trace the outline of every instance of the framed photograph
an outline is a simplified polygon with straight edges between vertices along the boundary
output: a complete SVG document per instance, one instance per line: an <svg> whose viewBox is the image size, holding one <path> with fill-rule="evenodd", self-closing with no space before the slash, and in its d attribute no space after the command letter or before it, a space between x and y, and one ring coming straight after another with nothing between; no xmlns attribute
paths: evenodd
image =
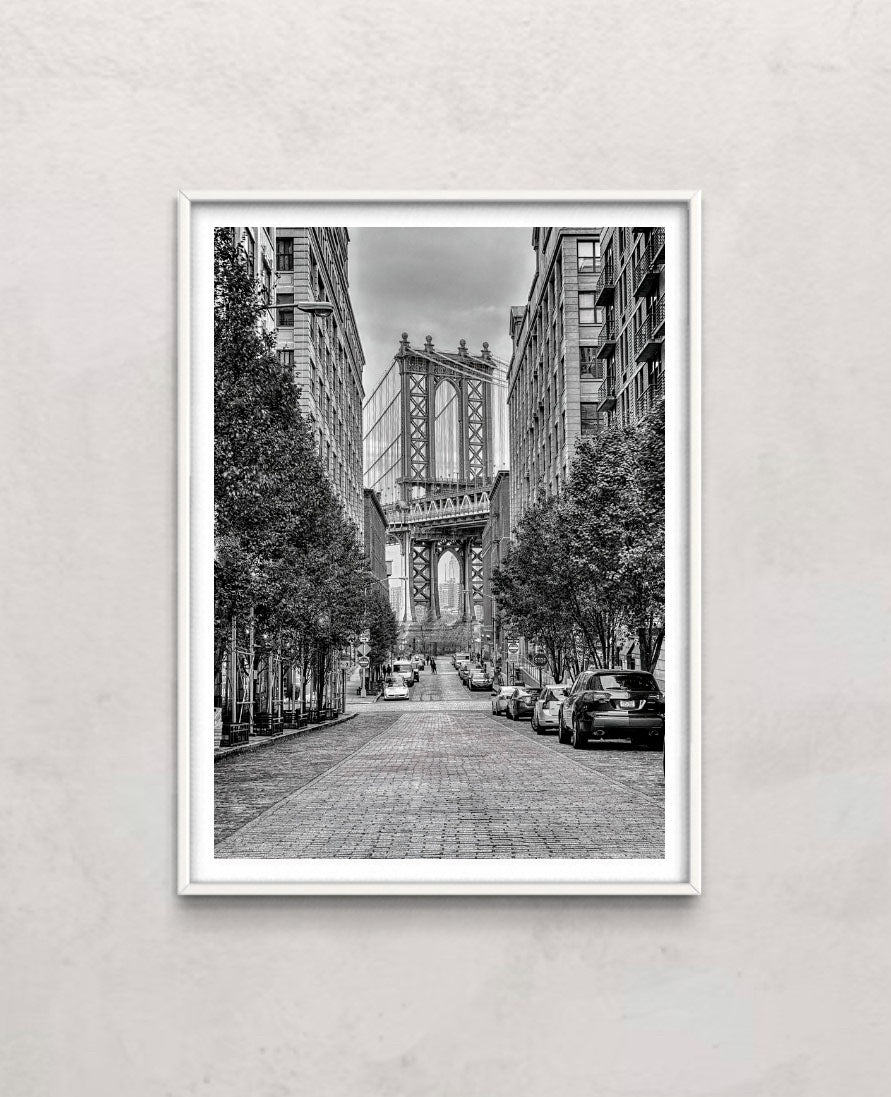
<svg viewBox="0 0 891 1097"><path fill-rule="evenodd" d="M181 894L697 894L700 890L700 202L699 193L199 194L179 198L179 890Z"/></svg>

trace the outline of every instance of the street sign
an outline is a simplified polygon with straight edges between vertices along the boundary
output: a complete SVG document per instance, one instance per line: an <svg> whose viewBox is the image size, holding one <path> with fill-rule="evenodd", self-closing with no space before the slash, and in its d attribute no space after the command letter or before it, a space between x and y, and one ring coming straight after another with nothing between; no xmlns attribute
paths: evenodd
<svg viewBox="0 0 891 1097"><path fill-rule="evenodd" d="M512 655L518 655L520 650L519 642L515 641L510 641L508 644L508 652Z"/></svg>
<svg viewBox="0 0 891 1097"><path fill-rule="evenodd" d="M367 668L370 664L370 659L366 656L361 656L357 661L359 666L363 668Z"/></svg>
<svg viewBox="0 0 891 1097"><path fill-rule="evenodd" d="M361 643L368 643L370 640L370 633L367 629L360 634L359 639Z"/></svg>
<svg viewBox="0 0 891 1097"><path fill-rule="evenodd" d="M342 658L340 661L340 669L344 671L351 669L352 664L351 660L347 658Z"/></svg>
<svg viewBox="0 0 891 1097"><path fill-rule="evenodd" d="M548 661L546 654L539 652L533 656L533 662L536 667L542 668L547 665Z"/></svg>
<svg viewBox="0 0 891 1097"><path fill-rule="evenodd" d="M367 642L363 642L358 645L357 650L361 656L366 656L370 654L370 646Z"/></svg>

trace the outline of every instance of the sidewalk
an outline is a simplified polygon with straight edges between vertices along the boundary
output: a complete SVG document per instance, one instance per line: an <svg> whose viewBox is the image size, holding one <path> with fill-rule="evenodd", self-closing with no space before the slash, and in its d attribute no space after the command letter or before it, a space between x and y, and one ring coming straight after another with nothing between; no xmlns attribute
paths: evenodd
<svg viewBox="0 0 891 1097"><path fill-rule="evenodd" d="M357 667L346 683L346 706L348 711L352 709L374 704L378 701L379 695L377 692L369 692L364 698L358 693L361 683L361 675Z"/></svg>
<svg viewBox="0 0 891 1097"><path fill-rule="evenodd" d="M335 719L307 725L296 729L290 729L278 735L266 736L254 736L246 743L224 748L219 746L215 746L214 753L214 763L226 758L255 751L271 744L281 742L320 728L331 728L350 720L354 719L356 714L348 712L339 716Z"/></svg>

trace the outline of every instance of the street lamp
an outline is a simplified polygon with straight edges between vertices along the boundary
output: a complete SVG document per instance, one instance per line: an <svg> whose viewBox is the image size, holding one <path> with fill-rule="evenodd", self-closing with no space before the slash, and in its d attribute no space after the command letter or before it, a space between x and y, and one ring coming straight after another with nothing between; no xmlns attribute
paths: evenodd
<svg viewBox="0 0 891 1097"><path fill-rule="evenodd" d="M334 307L331 302L310 300L305 302L275 303L277 304L268 303L264 306L267 310L272 311L280 309L300 311L311 315L322 316L326 316L331 315L334 311Z"/></svg>

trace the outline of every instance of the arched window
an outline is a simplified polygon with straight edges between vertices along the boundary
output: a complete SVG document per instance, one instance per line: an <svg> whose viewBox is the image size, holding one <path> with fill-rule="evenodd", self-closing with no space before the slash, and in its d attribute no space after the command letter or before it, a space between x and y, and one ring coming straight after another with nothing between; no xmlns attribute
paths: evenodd
<svg viewBox="0 0 891 1097"><path fill-rule="evenodd" d="M435 414L434 439L435 455L435 478L439 480L450 480L455 481L460 477L462 440L460 435L459 396L457 388L451 381L444 379L439 382L436 389L434 410Z"/></svg>

